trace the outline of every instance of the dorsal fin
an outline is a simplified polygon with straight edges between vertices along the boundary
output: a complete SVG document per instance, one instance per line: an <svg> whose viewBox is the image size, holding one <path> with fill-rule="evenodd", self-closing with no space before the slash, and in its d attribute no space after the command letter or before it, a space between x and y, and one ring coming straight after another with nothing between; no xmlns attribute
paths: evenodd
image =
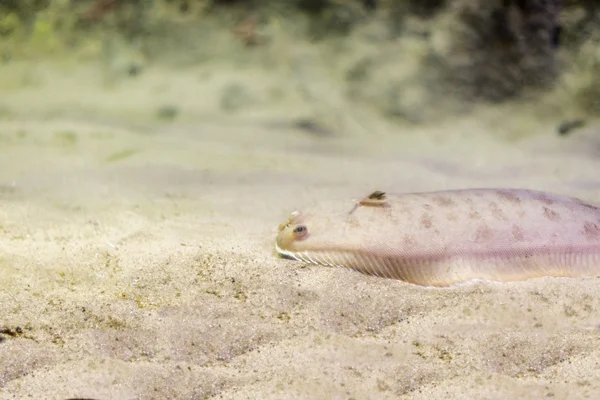
<svg viewBox="0 0 600 400"><path fill-rule="evenodd" d="M347 215L351 215L357 208L361 206L374 207L389 207L389 205L386 201L387 197L385 192L381 191L374 191L369 195L361 200L355 202L354 206Z"/></svg>
<svg viewBox="0 0 600 400"><path fill-rule="evenodd" d="M370 195L359 201L359 204L363 206L384 206L388 203L386 201L387 197L385 192L381 191L375 191L370 194Z"/></svg>

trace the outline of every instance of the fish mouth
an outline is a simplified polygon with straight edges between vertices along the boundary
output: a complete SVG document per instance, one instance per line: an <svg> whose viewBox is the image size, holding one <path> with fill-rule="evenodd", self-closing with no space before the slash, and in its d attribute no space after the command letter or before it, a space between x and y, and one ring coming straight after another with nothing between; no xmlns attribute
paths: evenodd
<svg viewBox="0 0 600 400"><path fill-rule="evenodd" d="M303 261L298 257L296 256L294 252L286 250L280 248L278 244L276 242L275 247L275 249L279 256L282 258L299 261Z"/></svg>

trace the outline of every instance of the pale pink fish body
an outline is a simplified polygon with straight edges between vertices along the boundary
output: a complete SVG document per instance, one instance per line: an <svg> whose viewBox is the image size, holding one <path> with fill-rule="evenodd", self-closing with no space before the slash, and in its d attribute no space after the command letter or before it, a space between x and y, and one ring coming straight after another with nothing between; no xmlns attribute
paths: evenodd
<svg viewBox="0 0 600 400"><path fill-rule="evenodd" d="M552 277L571 277L600 276L600 208L577 199L536 191L516 189L466 189L446 191L394 195L375 192L358 203L354 208L338 214L318 215L296 211L279 227L276 248L280 255L314 264L351 268L365 273L428 286L444 286L478 279L507 282L547 276Z"/></svg>

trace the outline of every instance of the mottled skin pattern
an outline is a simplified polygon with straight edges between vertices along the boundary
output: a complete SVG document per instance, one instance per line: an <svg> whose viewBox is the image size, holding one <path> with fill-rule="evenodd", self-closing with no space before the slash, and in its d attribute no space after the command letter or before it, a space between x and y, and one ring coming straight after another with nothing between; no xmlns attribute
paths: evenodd
<svg viewBox="0 0 600 400"><path fill-rule="evenodd" d="M536 191L513 189L467 189L447 191L393 195L376 192L366 197L345 213L326 215L313 215L297 211L279 229L276 248L281 255L315 264L351 268L369 274L398 279L422 285L441 286L478 279L501 281L514 281L545 276L579 277L600 275L600 207L585 203L578 199Z"/></svg>

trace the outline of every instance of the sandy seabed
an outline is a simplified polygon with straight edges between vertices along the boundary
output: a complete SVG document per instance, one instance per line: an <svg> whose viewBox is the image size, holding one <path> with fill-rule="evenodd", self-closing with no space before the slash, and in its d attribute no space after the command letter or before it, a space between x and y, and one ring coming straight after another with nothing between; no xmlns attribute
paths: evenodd
<svg viewBox="0 0 600 400"><path fill-rule="evenodd" d="M9 105L23 110L0 122L0 398L193 399L211 398L228 399L561 399L600 398L600 279L541 279L509 284L483 282L444 289L430 289L340 269L309 266L275 257L273 249L277 227L292 210L332 200L343 211L372 190L402 192L467 187L524 187L561 193L600 203L600 130L591 127L563 139L545 127L520 140L505 140L490 133L475 120L465 119L436 128L415 128L364 135L318 135L284 124L223 117L212 121L134 124L56 113L27 115L27 105L39 111L50 98L33 90L14 92ZM115 92L115 102L125 101Z"/></svg>

